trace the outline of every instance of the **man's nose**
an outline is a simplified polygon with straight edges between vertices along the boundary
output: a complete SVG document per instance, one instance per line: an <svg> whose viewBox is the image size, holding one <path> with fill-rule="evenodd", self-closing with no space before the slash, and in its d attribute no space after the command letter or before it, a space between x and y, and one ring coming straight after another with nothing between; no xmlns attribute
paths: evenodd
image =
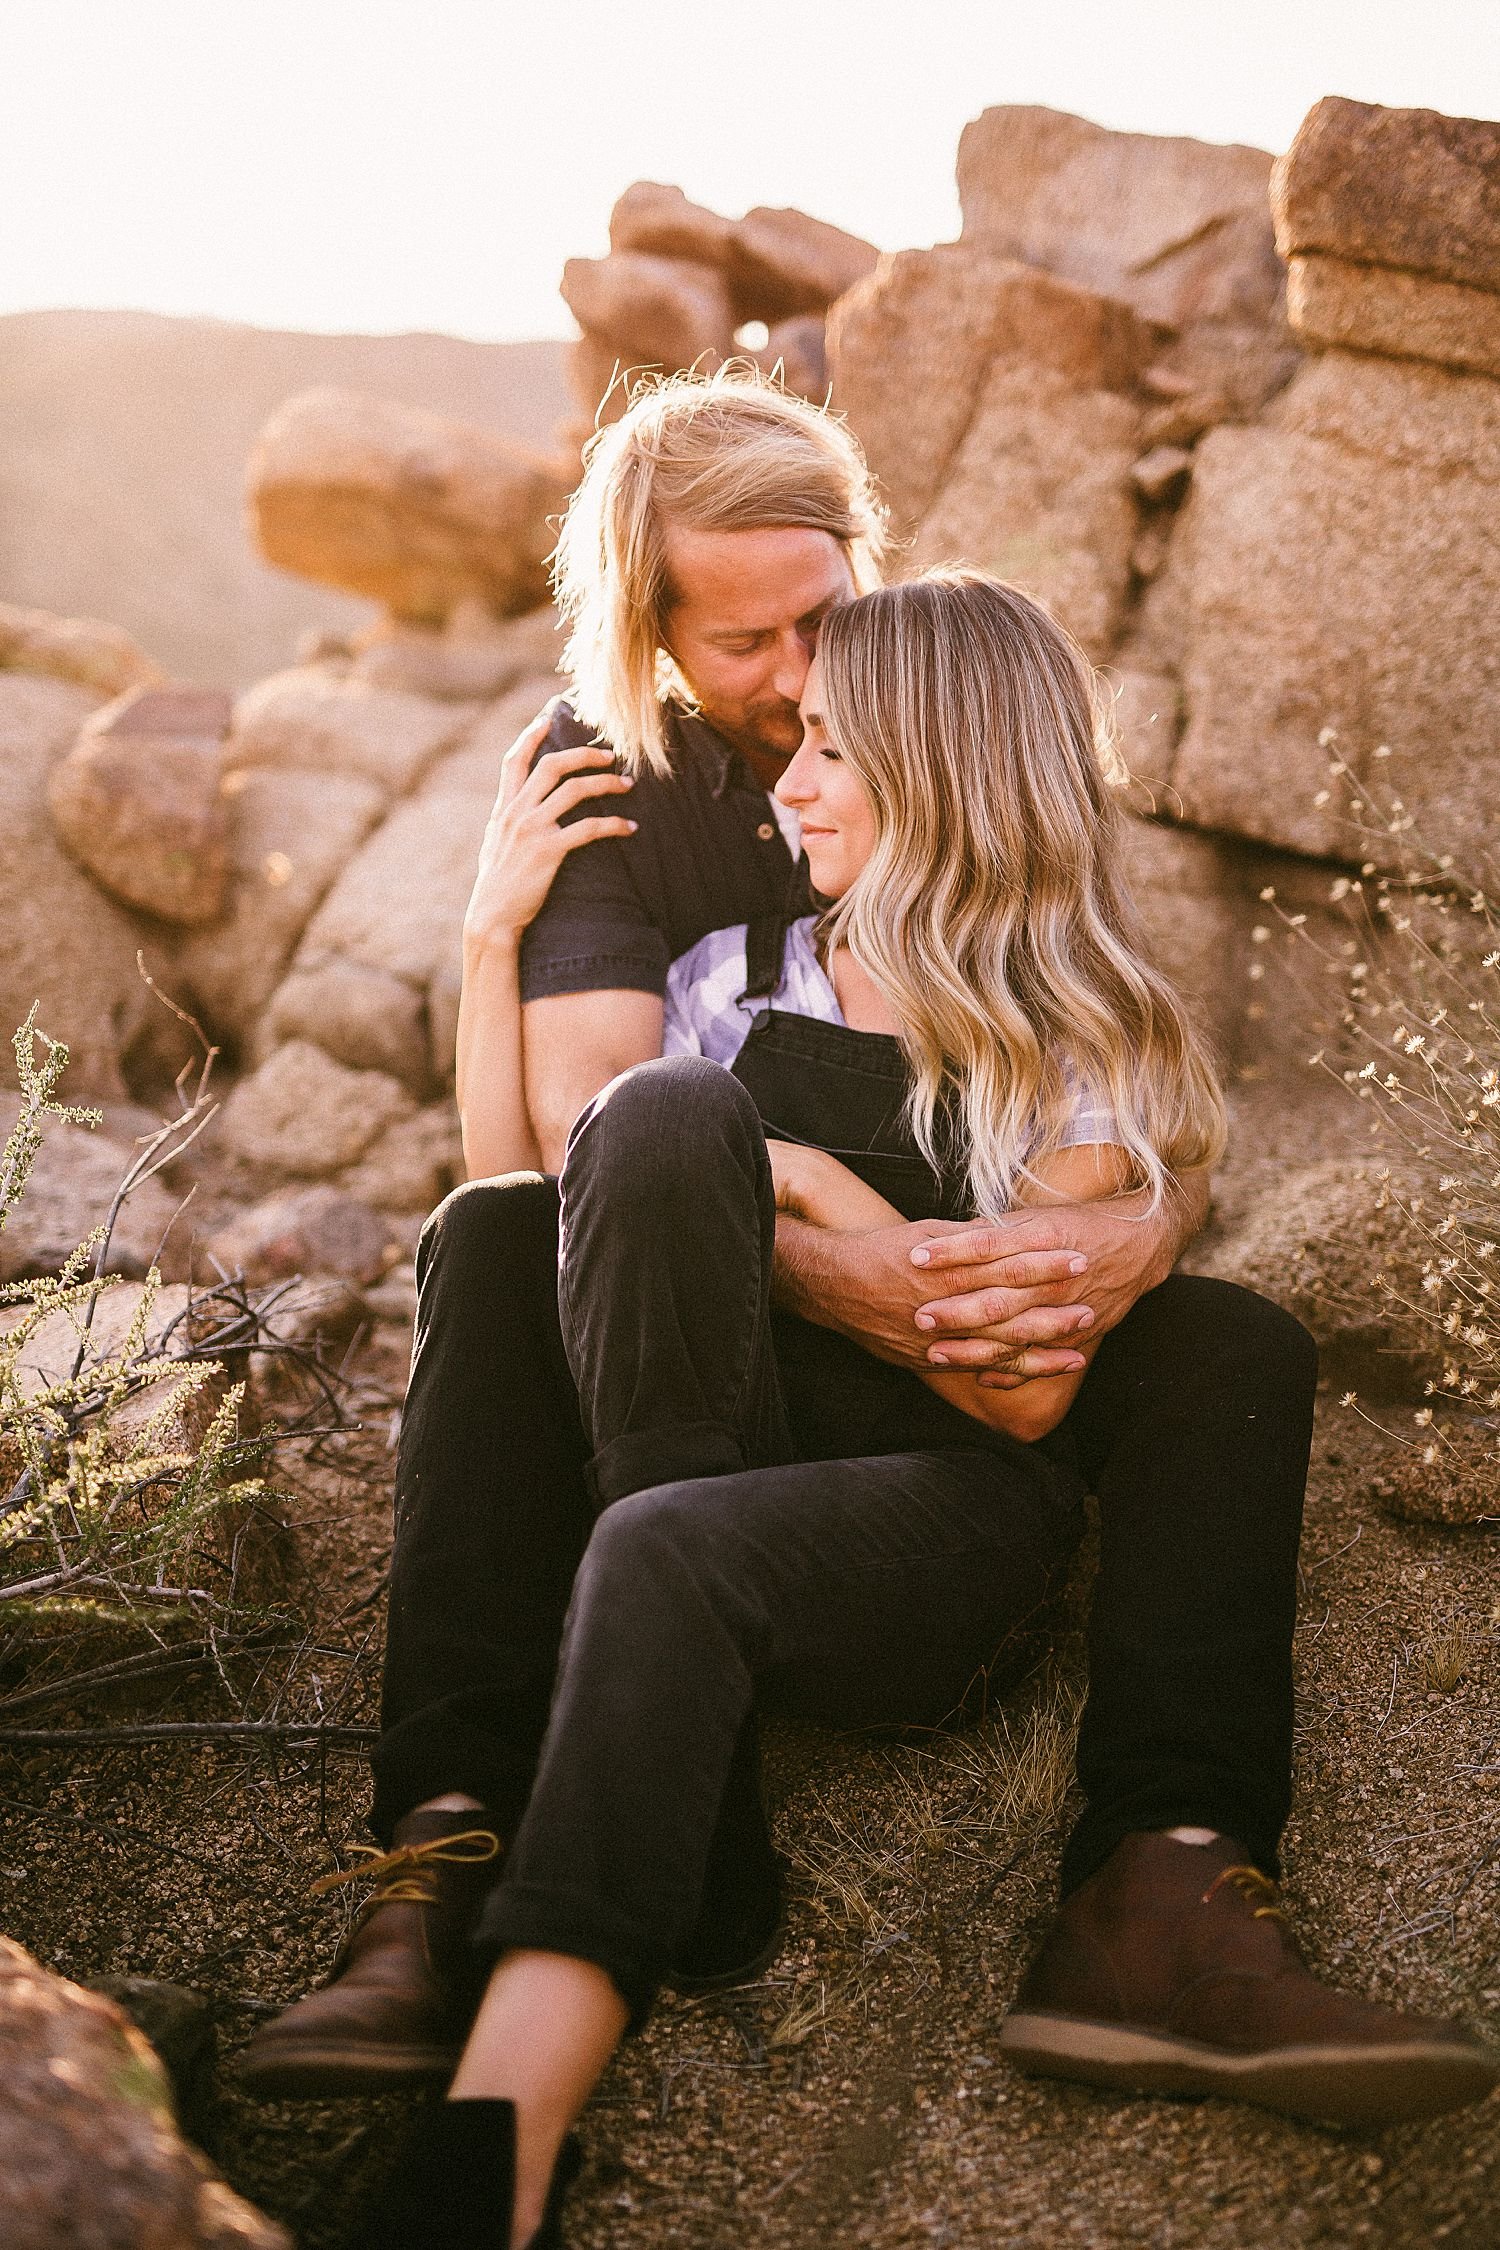
<svg viewBox="0 0 1500 2250"><path fill-rule="evenodd" d="M790 629L779 637L771 683L775 692L788 703L799 703L814 653L814 644L796 629Z"/></svg>

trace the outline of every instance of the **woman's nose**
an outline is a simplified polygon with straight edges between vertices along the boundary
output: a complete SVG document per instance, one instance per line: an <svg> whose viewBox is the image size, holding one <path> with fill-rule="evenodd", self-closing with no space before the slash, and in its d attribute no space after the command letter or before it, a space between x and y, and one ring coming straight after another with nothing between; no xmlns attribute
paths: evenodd
<svg viewBox="0 0 1500 2250"><path fill-rule="evenodd" d="M775 785L773 794L781 802L790 807L807 803L816 793L812 780L810 755L805 743L795 754Z"/></svg>

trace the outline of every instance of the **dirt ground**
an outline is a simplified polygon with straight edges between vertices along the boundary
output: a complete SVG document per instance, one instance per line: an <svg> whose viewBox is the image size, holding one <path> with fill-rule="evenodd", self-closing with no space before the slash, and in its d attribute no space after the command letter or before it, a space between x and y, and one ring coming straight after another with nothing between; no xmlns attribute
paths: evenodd
<svg viewBox="0 0 1500 2250"><path fill-rule="evenodd" d="M796 1869L787 1945L764 1982L715 2000L669 2001L611 2071L583 2123L588 2163L571 2205L568 2239L582 2250L735 2245L1046 2250L1278 2250L1305 2244L1500 2246L1500 2100L1428 2125L1365 2138L1315 2130L1229 2105L1122 2099L1022 2080L999 2059L994 2032L1047 1915L1068 1806L1070 1740L1078 1695L1076 1637L985 1726L915 1747L782 1731L769 1745L778 1834ZM1317 1970L1384 1999L1462 2016L1500 2040L1500 1551L1492 1531L1429 1530L1389 1520L1371 1491L1396 1447L1339 1402L1329 1382L1313 1457L1297 1650L1300 1697L1296 1807L1286 1846L1287 1899ZM288 2224L302 2250L334 2250L383 2160L404 2104L253 2105L236 2090L234 2059L255 2025L322 1974L352 1896L308 1897L362 1827L364 1780L358 1753L160 1745L0 1756L0 1886L4 1929L67 1976L134 1973L180 1981L211 1998L220 2037L220 2102L204 2137L233 2184ZM300 1475L296 1538L323 1612L287 1690L287 1710L367 1723L375 1710L381 1577L388 1538L391 1384L401 1339L387 1330L364 1432ZM192 1674L143 1701L48 1709L45 1723L223 1715L223 1690Z"/></svg>

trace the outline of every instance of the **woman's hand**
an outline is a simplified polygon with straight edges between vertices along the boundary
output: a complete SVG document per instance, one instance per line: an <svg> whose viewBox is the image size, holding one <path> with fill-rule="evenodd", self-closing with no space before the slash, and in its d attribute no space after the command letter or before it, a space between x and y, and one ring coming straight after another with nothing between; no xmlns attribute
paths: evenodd
<svg viewBox="0 0 1500 2250"><path fill-rule="evenodd" d="M562 860L568 853L594 841L632 834L637 823L623 816L597 815L562 826L563 815L590 798L627 793L633 785L630 777L613 772L613 753L593 744L536 756L552 722L556 705L549 705L516 741L503 760L499 790L480 851L477 876L466 913L463 932L466 951L516 947L523 931L539 912Z"/></svg>

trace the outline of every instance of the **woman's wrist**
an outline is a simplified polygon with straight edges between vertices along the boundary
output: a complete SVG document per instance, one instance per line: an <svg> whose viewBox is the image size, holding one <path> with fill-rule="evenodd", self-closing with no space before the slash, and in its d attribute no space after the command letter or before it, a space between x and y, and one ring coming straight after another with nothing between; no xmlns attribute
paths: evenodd
<svg viewBox="0 0 1500 2250"><path fill-rule="evenodd" d="M473 927L465 923L462 935L462 950L465 969L474 969L489 961L512 963L518 959L524 934L522 929L498 925Z"/></svg>

